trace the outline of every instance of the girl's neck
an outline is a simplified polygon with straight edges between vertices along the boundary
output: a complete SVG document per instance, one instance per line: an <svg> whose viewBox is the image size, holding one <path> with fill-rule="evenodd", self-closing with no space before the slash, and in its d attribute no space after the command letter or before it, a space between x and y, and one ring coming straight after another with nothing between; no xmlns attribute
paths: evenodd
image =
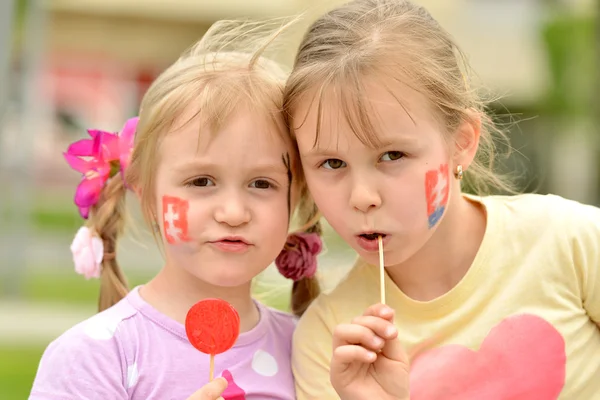
<svg viewBox="0 0 600 400"><path fill-rule="evenodd" d="M485 209L483 205L469 200L462 196L456 196L455 203L450 205L447 212L435 233L421 249L409 259L399 265L387 267L387 272L396 285L410 298L420 301L430 301L445 294L458 284L468 271L474 260L483 238L486 225Z"/></svg>
<svg viewBox="0 0 600 400"><path fill-rule="evenodd" d="M184 325L188 310L198 301L208 298L219 298L228 302L235 308L240 317L240 332L246 332L255 327L260 317L259 311L251 296L251 283L238 287L217 287L198 280L181 269L177 270L173 267L165 266L154 278L140 289L140 294L142 298L160 312Z"/></svg>

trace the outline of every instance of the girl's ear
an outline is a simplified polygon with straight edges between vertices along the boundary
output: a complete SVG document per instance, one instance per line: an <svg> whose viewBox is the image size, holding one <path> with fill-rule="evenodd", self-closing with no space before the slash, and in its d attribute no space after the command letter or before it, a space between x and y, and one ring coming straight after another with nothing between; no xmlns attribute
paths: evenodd
<svg viewBox="0 0 600 400"><path fill-rule="evenodd" d="M473 109L469 109L467 112L468 117L460 124L456 131L454 143L453 160L454 165L462 165L463 169L467 170L471 163L472 163L477 151L479 143L481 131L481 117L480 113Z"/></svg>

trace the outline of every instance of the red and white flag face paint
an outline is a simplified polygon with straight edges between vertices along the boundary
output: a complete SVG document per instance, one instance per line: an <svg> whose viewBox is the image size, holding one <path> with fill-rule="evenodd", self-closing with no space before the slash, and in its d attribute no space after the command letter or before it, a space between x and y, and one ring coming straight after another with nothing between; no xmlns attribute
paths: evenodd
<svg viewBox="0 0 600 400"><path fill-rule="evenodd" d="M427 204L427 211L429 228L435 226L442 216L448 201L449 192L448 165L443 163L438 169L427 171L425 178L425 184Z"/></svg>
<svg viewBox="0 0 600 400"><path fill-rule="evenodd" d="M169 244L174 244L182 242L186 242L190 240L188 234L188 213L189 205L188 201L176 197L164 195L162 199L162 213L164 233L166 239Z"/></svg>

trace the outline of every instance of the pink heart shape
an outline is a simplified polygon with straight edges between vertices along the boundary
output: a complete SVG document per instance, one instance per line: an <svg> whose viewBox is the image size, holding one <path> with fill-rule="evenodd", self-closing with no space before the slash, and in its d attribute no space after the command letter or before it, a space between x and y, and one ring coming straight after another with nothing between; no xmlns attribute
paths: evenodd
<svg viewBox="0 0 600 400"><path fill-rule="evenodd" d="M228 384L227 388L225 390L222 394L223 400L244 400L246 399L244 390L238 386L235 382L233 377L230 371L226 370L222 371L222 376L227 380Z"/></svg>
<svg viewBox="0 0 600 400"><path fill-rule="evenodd" d="M543 400L557 399L565 383L566 356L564 339L556 329L542 318L531 315L517 315L507 318L491 330L477 352L460 345L448 345L430 350L417 357L412 366L410 375L411 399L415 400L506 400L510 399Z"/></svg>

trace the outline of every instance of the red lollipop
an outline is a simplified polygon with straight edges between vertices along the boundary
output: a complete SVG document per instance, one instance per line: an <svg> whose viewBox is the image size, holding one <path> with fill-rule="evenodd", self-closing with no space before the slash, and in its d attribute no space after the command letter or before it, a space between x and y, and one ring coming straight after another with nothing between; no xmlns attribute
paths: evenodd
<svg viewBox="0 0 600 400"><path fill-rule="evenodd" d="M206 299L200 301L191 307L187 314L185 323L186 333L189 341L198 350L211 356L210 361L210 380L213 380L214 364L214 356L230 349L238 338L240 321L239 315L232 305L225 301L220 299Z"/></svg>

